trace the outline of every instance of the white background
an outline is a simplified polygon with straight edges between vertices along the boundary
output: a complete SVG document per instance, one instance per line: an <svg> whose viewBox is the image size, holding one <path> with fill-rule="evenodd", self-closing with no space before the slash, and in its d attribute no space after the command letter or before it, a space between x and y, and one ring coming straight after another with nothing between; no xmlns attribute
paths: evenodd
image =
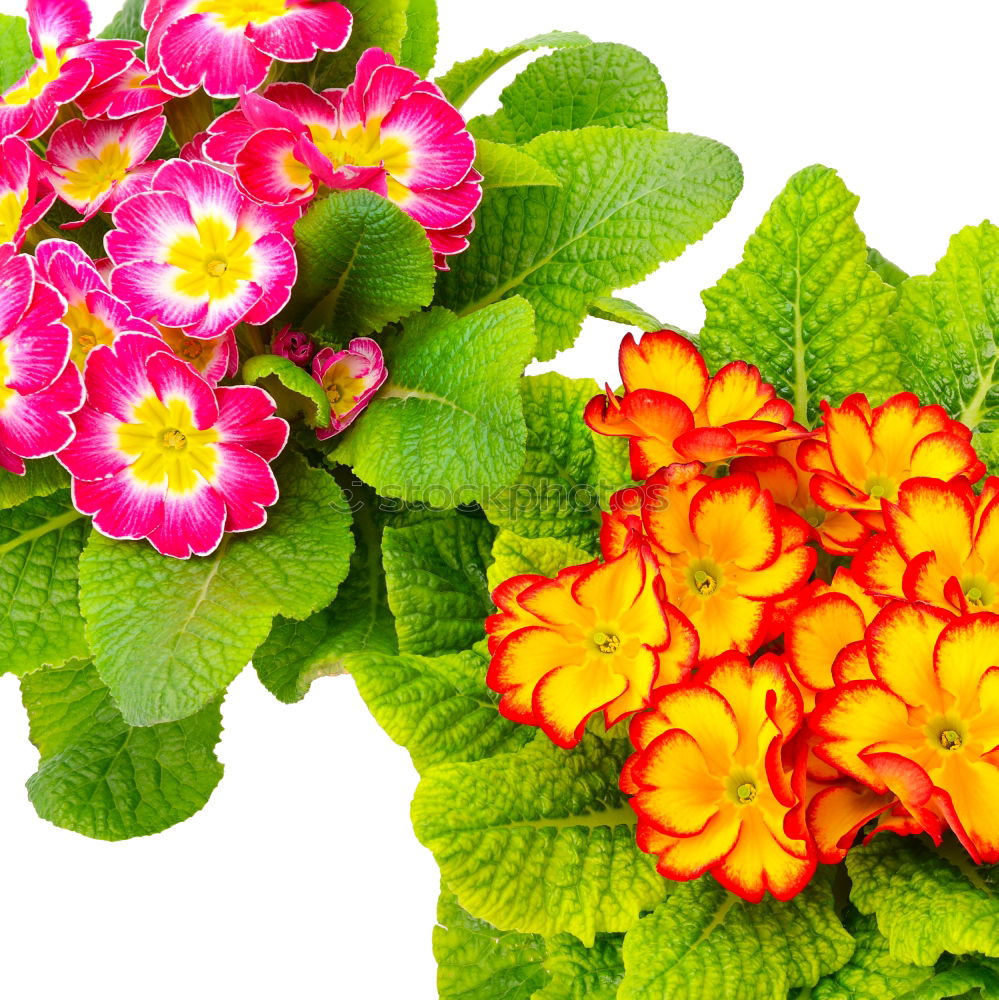
<svg viewBox="0 0 999 1000"><path fill-rule="evenodd" d="M21 787L36 765L14 678L0 679L0 996L38 1000L144 998L315 998L432 1000L436 995L430 940L438 886L434 862L409 831L408 806L416 779L407 755L377 728L347 677L320 681L304 704L288 708L275 702L248 671L235 682L225 705L225 734L220 750L227 774L203 814L158 837L114 845L94 843L37 819ZM984 3L844 2L670 3L629 0L600 3L583 0L440 0L442 30L439 70L464 57L557 27L640 47L659 65L669 89L671 128L708 135L732 145L744 164L747 184L734 210L704 241L628 295L668 322L696 331L703 315L698 293L738 260L746 238L791 173L815 161L835 166L862 201L858 215L871 244L912 273L926 272L944 251L951 232L999 213L996 50L999 9ZM613 379L613 358L622 329L595 322L588 325L578 347L555 363L565 373ZM469 113L492 109L498 84L468 107ZM105 24L117 4L100 0L94 22ZM12 0L0 0L4 12L20 13Z"/></svg>

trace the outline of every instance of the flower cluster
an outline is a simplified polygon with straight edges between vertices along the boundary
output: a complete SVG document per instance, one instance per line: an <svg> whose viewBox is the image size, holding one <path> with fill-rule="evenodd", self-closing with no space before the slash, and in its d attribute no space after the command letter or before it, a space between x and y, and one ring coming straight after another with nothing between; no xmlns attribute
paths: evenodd
<svg viewBox="0 0 999 1000"><path fill-rule="evenodd" d="M906 392L873 407L862 394L822 408L821 426L808 432L753 366L734 361L711 377L696 347L677 334L667 331L626 338L621 348L622 398L608 390L588 405L584 418L597 433L628 438L635 485L615 493L603 518L602 558L547 578L528 574L508 580L493 593L498 612L487 621L491 659L487 682L499 695L502 714L540 728L561 747L573 747L598 712L607 728L627 719L634 749L619 782L637 816L637 841L669 879L686 880L708 873L745 899L790 898L807 884L818 864L839 862L860 835L926 833L937 843L949 829L976 863L999 862L999 534L999 478L986 479L967 428Z"/></svg>

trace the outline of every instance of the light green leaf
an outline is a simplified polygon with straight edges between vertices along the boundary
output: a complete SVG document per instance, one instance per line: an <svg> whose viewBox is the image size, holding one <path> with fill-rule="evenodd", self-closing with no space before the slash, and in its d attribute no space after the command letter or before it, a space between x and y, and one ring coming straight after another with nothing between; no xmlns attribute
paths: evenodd
<svg viewBox="0 0 999 1000"><path fill-rule="evenodd" d="M476 154L475 167L484 177L483 188L494 188L528 186L560 186L560 181L553 173L521 150L499 143L479 139L476 143Z"/></svg>
<svg viewBox="0 0 999 1000"><path fill-rule="evenodd" d="M220 702L214 702L194 716L181 721L139 729L128 728L113 705L110 694L91 664L75 661L63 667L43 669L22 677L22 697L29 716L31 738L42 754L39 769L28 781L29 797L41 817L67 829L101 840L119 840L156 833L190 817L204 806L224 772L213 751L221 732Z"/></svg>
<svg viewBox="0 0 999 1000"><path fill-rule="evenodd" d="M796 420L809 425L816 419L821 399L837 404L851 392L866 392L877 403L899 388L897 373L899 361L882 330L897 293L868 265L866 242L853 217L859 199L851 193L833 169L811 165L793 176L746 244L742 261L702 295L707 314L699 345L709 365L718 368L737 358L758 365L765 379L794 405Z"/></svg>
<svg viewBox="0 0 999 1000"><path fill-rule="evenodd" d="M999 451L999 374L997 363L999 339L999 228L986 221L978 227L966 227L950 239L948 250L932 275L910 278L901 286L899 302L886 327L890 342L903 358L901 376L905 387L919 396L923 403L941 403L951 415L968 425L977 435L975 442L981 456L995 469Z"/></svg>
<svg viewBox="0 0 999 1000"><path fill-rule="evenodd" d="M664 324L642 308L627 300L617 297L598 297L591 302L589 309L589 316L634 327L643 332L649 332L667 329L690 336L676 327Z"/></svg>
<svg viewBox="0 0 999 1000"><path fill-rule="evenodd" d="M15 507L33 497L49 495L70 485L69 475L53 457L26 462L26 473L22 476L18 476L5 470L0 470L0 510Z"/></svg>
<svg viewBox="0 0 999 1000"><path fill-rule="evenodd" d="M328 427L330 422L330 402L321 386L311 374L287 358L269 354L253 356L244 363L242 370L243 381L249 384L260 384L271 393L278 402L281 415L289 419L301 413L310 427Z"/></svg>
<svg viewBox="0 0 999 1000"><path fill-rule="evenodd" d="M970 1000L999 1000L999 970L987 966L977 961L972 960L938 971L929 979L905 994L898 996L898 1000L950 1000L954 998Z"/></svg>
<svg viewBox="0 0 999 1000"><path fill-rule="evenodd" d="M528 434L526 464L512 486L494 493L483 506L489 519L495 524L527 538L557 538L594 553L598 550L598 537L602 522L600 504L608 493L631 481L627 468L627 443L619 438L610 445L598 444L598 438L582 420L584 407L600 390L591 380L571 380L554 372L521 380Z"/></svg>
<svg viewBox="0 0 999 1000"><path fill-rule="evenodd" d="M499 51L487 49L477 57L457 63L445 74L435 81L455 107L460 108L477 89L498 70L517 57L540 48L557 48L593 44L587 36L574 32L560 32L556 31L535 36Z"/></svg>
<svg viewBox="0 0 999 1000"><path fill-rule="evenodd" d="M894 287L898 287L909 277L908 273L887 259L877 249L869 247L867 255L868 264L882 279L886 283Z"/></svg>
<svg viewBox="0 0 999 1000"><path fill-rule="evenodd" d="M275 468L282 494L262 529L239 535L226 535L214 555L182 561L159 555L148 543L114 541L94 533L80 561L80 600L97 668L129 725L147 726L187 717L218 696L247 663L268 632L275 614L302 620L331 601L347 572L353 543L342 492L327 472L308 468L300 456L290 455Z"/></svg>
<svg viewBox="0 0 999 1000"><path fill-rule="evenodd" d="M853 883L850 899L863 914L875 913L880 931L888 939L891 955L899 961L922 965L933 965L944 951L959 954L975 951L994 957L999 956L999 872L995 869L977 869L954 849L955 864L941 856L939 852L911 837L878 836L869 844L851 849L845 862Z"/></svg>
<svg viewBox="0 0 999 1000"><path fill-rule="evenodd" d="M634 49L615 43L602 43L560 49L528 65L501 94L501 110L490 116L474 118L468 125L476 138L514 144L525 143L538 136L550 131L570 131L592 125L667 128L667 93L658 71L649 59Z"/></svg>
<svg viewBox="0 0 999 1000"><path fill-rule="evenodd" d="M709 877L676 885L670 897L626 935L623 951L626 972L618 994L619 1000L703 1000L785 1000L789 989L810 986L848 961L855 944L838 919L828 879L822 873L813 878L811 884L787 903L767 897L759 905L745 902Z"/></svg>
<svg viewBox="0 0 999 1000"><path fill-rule="evenodd" d="M142 15L146 0L125 0L124 4L112 19L110 23L103 29L98 37L106 39L121 39L138 41L144 45L146 40L147 33L142 24Z"/></svg>
<svg viewBox="0 0 999 1000"><path fill-rule="evenodd" d="M630 749L627 741L588 736L574 749L566 752L540 736L521 750L470 763L443 764L427 772L416 791L412 813L417 838L435 854L445 881L468 912L501 927L548 936L567 931L590 946L598 932L624 932L636 922L641 911L655 906L667 890L665 881L655 871L653 863L635 844L635 816L618 787L620 768Z"/></svg>
<svg viewBox="0 0 999 1000"><path fill-rule="evenodd" d="M407 22L406 34L401 43L401 64L412 69L422 77L427 77L434 65L439 36L438 9L437 0L409 0L406 12Z"/></svg>
<svg viewBox="0 0 999 1000"><path fill-rule="evenodd" d="M548 941L548 957L543 966L551 975L550 984L533 996L532 1000L616 1000L618 988L624 974L623 960L621 955L623 938L619 935L599 935L592 948L586 948L572 935L561 935Z"/></svg>
<svg viewBox="0 0 999 1000"><path fill-rule="evenodd" d="M299 274L288 315L298 328L315 333L318 339L338 344L350 337L375 332L429 304L433 294L435 275L432 252L423 227L394 204L368 190L331 192L327 198L315 202L296 226L296 252L299 263Z"/></svg>
<svg viewBox="0 0 999 1000"><path fill-rule="evenodd" d="M742 185L742 173L737 159L726 146L697 136L648 130L594 126L573 132L544 134L523 147L526 153L561 179L562 187L506 188L487 191L477 215L477 230L470 248L454 259L451 271L438 277L438 302L465 315L513 294L522 295L536 308L539 360L547 360L571 345L593 300L638 281L700 239L728 211Z"/></svg>
<svg viewBox="0 0 999 1000"><path fill-rule="evenodd" d="M9 672L19 675L46 665L59 665L74 657L88 656L77 596L78 582L78 561L90 523L72 507L68 491L49 496L34 498L17 507L0 512L0 650L0 673Z"/></svg>
<svg viewBox="0 0 999 1000"><path fill-rule="evenodd" d="M497 534L492 551L493 562L487 570L488 585L491 592L507 579L518 575L531 574L553 577L563 568L591 561L593 556L584 549L558 538L525 538L512 531L504 529Z"/></svg>
<svg viewBox="0 0 999 1000"><path fill-rule="evenodd" d="M545 983L548 977L542 965L546 952L544 940L537 936L499 930L484 921L475 919L460 907L452 893L443 888L438 904L437 923L433 932L433 947L438 966L438 984L439 1000L530 1000Z"/></svg>
<svg viewBox="0 0 999 1000"><path fill-rule="evenodd" d="M510 721L500 715L496 707L496 697L486 688L485 680L488 662L473 650L436 657L410 655L388 656L369 654L349 657L349 666L358 689L375 718L393 740L409 750L415 767L422 772L436 764L477 760L522 747L534 737L534 729Z"/></svg>
<svg viewBox="0 0 999 1000"><path fill-rule="evenodd" d="M400 528L386 527L383 540L383 559L390 607L395 618L400 652L429 655L463 651L484 637L483 619L494 610L486 577L495 529L483 518L454 513L446 517Z"/></svg>
<svg viewBox="0 0 999 1000"><path fill-rule="evenodd" d="M512 481L523 464L526 431L519 391L520 375L534 352L533 317L529 304L514 298L460 319L442 308L410 317L400 339L387 353L388 379L361 419L356 422L335 454L336 460L352 465L356 475L385 495L447 507L470 502Z"/></svg>
<svg viewBox="0 0 999 1000"><path fill-rule="evenodd" d="M0 13L0 91L5 91L19 81L33 64L35 60L32 53L25 19Z"/></svg>

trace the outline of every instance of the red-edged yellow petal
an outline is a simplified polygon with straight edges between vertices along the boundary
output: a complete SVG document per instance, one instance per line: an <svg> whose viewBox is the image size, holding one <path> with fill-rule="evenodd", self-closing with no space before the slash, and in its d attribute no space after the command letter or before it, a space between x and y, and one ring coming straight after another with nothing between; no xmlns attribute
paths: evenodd
<svg viewBox="0 0 999 1000"><path fill-rule="evenodd" d="M808 828L815 842L819 863L833 864L842 860L853 843L857 833L862 826L891 806L895 799L892 793L879 794L856 782L849 781L824 788L810 800L807 809Z"/></svg>
<svg viewBox="0 0 999 1000"><path fill-rule="evenodd" d="M599 566L595 559L592 563L565 568L553 579L541 577L538 582L520 591L517 600L521 607L542 622L555 626L573 625L582 630L592 627L592 615L581 609L573 596L573 589L578 581L593 573Z"/></svg>
<svg viewBox="0 0 999 1000"><path fill-rule="evenodd" d="M977 456L971 444L947 430L929 434L917 443L912 453L911 470L911 477L931 477L946 480L968 473L975 469L978 461Z"/></svg>
<svg viewBox="0 0 999 1000"><path fill-rule="evenodd" d="M621 414L638 430L633 443L638 444L650 455L653 463L640 476L634 468L635 479L647 478L660 467L684 460L674 448L674 442L679 436L694 428L694 418L688 406L680 399L670 394L641 389L627 394L621 402Z"/></svg>
<svg viewBox="0 0 999 1000"><path fill-rule="evenodd" d="M596 566L577 578L572 585L571 598L576 605L590 610L601 621L609 615L616 619L632 606L645 589L649 575L646 568L651 558L638 549L632 547L617 558ZM663 618L659 613L658 617L661 623Z"/></svg>
<svg viewBox="0 0 999 1000"><path fill-rule="evenodd" d="M903 577L902 586L905 597L911 601L929 604L945 610L953 610L960 614L966 608L966 599L955 576L949 577L942 573L938 564L936 553L928 551L915 556L908 564Z"/></svg>
<svg viewBox="0 0 999 1000"><path fill-rule="evenodd" d="M730 465L730 471L734 473L754 476L763 488L770 492L776 503L791 507L795 504L798 492L798 479L796 471L791 462L785 458L773 456L735 458Z"/></svg>
<svg viewBox="0 0 999 1000"><path fill-rule="evenodd" d="M939 634L935 655L936 676L940 686L954 697L958 714L968 720L978 712L978 691L984 675L991 668L999 665L999 616L983 612L952 621ZM999 798L994 803L999 809Z"/></svg>
<svg viewBox="0 0 999 1000"><path fill-rule="evenodd" d="M702 487L712 481L703 476L690 481L675 485L656 480L647 492L643 515L646 531L657 547L665 552L695 556L702 554L703 547L692 531L690 520L690 507L693 499Z"/></svg>
<svg viewBox="0 0 999 1000"><path fill-rule="evenodd" d="M716 814L698 835L677 839L661 833L656 837L639 837L639 848L659 855L657 870L667 878L677 881L685 881L699 877L721 861L732 849L739 835L740 821L737 807L728 805Z"/></svg>
<svg viewBox="0 0 999 1000"><path fill-rule="evenodd" d="M999 747L999 667L992 667L983 675L978 692L979 713L970 720L973 730L974 739L982 745L985 754L994 755Z"/></svg>
<svg viewBox="0 0 999 1000"><path fill-rule="evenodd" d="M837 409L830 408L825 411L823 421L825 425L831 460L837 472L850 486L859 487L866 482L871 473L872 459L874 455L874 444L868 424L860 412L852 408L844 406Z"/></svg>
<svg viewBox="0 0 999 1000"><path fill-rule="evenodd" d="M805 583L811 575L816 563L817 553L813 548L802 545L797 545L779 553L777 557L766 567L751 571L736 570L731 576L737 583L739 593L743 596L758 599L779 599L787 596Z"/></svg>
<svg viewBox="0 0 999 1000"><path fill-rule="evenodd" d="M699 656L700 642L697 631L687 618L677 609L669 604L663 604L662 610L668 622L670 639L668 646L659 653L659 668L656 687L676 683L686 678L697 661Z"/></svg>
<svg viewBox="0 0 999 1000"><path fill-rule="evenodd" d="M992 496L994 492L999 491L999 477L990 477L986 484L989 493L983 492L978 501L978 523L974 546L976 553L983 563L984 573L988 578L999 580L999 494Z"/></svg>
<svg viewBox="0 0 999 1000"><path fill-rule="evenodd" d="M871 670L866 641L861 640L847 644L837 657L832 666L832 674L836 685L844 685L852 681L861 680L876 680Z"/></svg>
<svg viewBox="0 0 999 1000"><path fill-rule="evenodd" d="M700 636L700 654L702 659L709 659L733 649L746 654L754 653L764 639L768 623L766 603L736 595L729 595L721 591L706 597L694 597L683 609Z"/></svg>
<svg viewBox="0 0 999 1000"><path fill-rule="evenodd" d="M533 626L514 631L502 641L494 654L487 672L487 685L502 695L499 705L502 714L516 721L538 724L533 714L532 695L535 687L546 674L565 664L574 664L580 662L583 652L580 646L568 643L561 634L545 627Z"/></svg>
<svg viewBox="0 0 999 1000"><path fill-rule="evenodd" d="M946 756L942 769L936 777L936 783L948 793L955 813L968 837L974 844L980 857L980 863L999 863L999 798L999 765L982 760L974 760L969 755L956 752Z"/></svg>
<svg viewBox="0 0 999 1000"><path fill-rule="evenodd" d="M903 599L905 595L903 583L907 565L887 535L880 535L868 540L856 555L851 565L851 570L857 581L870 593Z"/></svg>
<svg viewBox="0 0 999 1000"><path fill-rule="evenodd" d="M869 529L855 518L847 511L828 511L816 530L823 548L834 555L853 555L861 546L869 534Z"/></svg>
<svg viewBox="0 0 999 1000"><path fill-rule="evenodd" d="M852 600L842 594L829 593L815 599L798 611L787 630L786 646L791 668L800 681L814 690L827 690L834 686L832 665L846 644L863 639L866 625L862 612Z"/></svg>
<svg viewBox="0 0 999 1000"><path fill-rule="evenodd" d="M908 480L900 489L897 503L885 503L884 508L885 522L894 543L905 560L930 550L936 553L939 562L948 569L948 575L958 571L963 566L971 552L974 515L974 497L968 484L963 481L951 484L935 479Z"/></svg>
<svg viewBox="0 0 999 1000"><path fill-rule="evenodd" d="M517 599L524 590L545 579L539 575L527 574L510 578L503 582L493 591L492 599L498 609L497 613L486 618L485 628L489 638L489 650L492 654L504 638L518 628L539 624L539 620L520 606Z"/></svg>
<svg viewBox="0 0 999 1000"><path fill-rule="evenodd" d="M837 512L855 512L868 508L880 511L880 501L874 500L839 480L817 473L809 482L809 490L812 498L817 505L825 510Z"/></svg>
<svg viewBox="0 0 999 1000"><path fill-rule="evenodd" d="M643 644L628 657L618 656L606 658L612 660L614 671L627 679L628 686L620 695L608 703L604 709L606 723L609 728L625 717L639 711L648 705L652 689L657 680L659 672L658 655Z"/></svg>
<svg viewBox="0 0 999 1000"><path fill-rule="evenodd" d="M736 361L723 366L710 381L705 401L707 424L718 427L732 422L751 420L765 404L774 399L775 391L772 385L763 382L758 368L741 361Z"/></svg>
<svg viewBox="0 0 999 1000"><path fill-rule="evenodd" d="M532 704L534 717L545 733L559 746L569 748L576 745L582 737L587 719L622 693L628 684L626 678L612 671L597 654L586 659L583 663L561 666L546 674L534 689Z"/></svg>
<svg viewBox="0 0 999 1000"><path fill-rule="evenodd" d="M690 511L691 528L699 540L710 549L711 557L722 567L731 562L743 569L759 569L769 564L778 554L780 539L780 527L773 498L761 489L754 477L731 475L704 486L692 501Z"/></svg>
<svg viewBox="0 0 999 1000"><path fill-rule="evenodd" d="M695 461L707 464L725 460L736 454L739 448L736 438L728 429L717 427L699 427L685 433L676 438L674 445L677 452L687 461Z"/></svg>
<svg viewBox="0 0 999 1000"><path fill-rule="evenodd" d="M728 774L739 743L739 731L736 716L722 695L713 689L699 685L677 685L656 698L655 710L674 727L685 731L697 742L710 770L717 775L724 776Z"/></svg>
<svg viewBox="0 0 999 1000"><path fill-rule="evenodd" d="M630 333L623 339L619 353L619 363L622 380L629 393L644 388L670 394L684 401L692 412L701 405L708 385L708 373L703 359L695 346L687 339L672 331L659 331L644 334L638 343Z"/></svg>
<svg viewBox="0 0 999 1000"><path fill-rule="evenodd" d="M873 598L859 582L854 572L843 567L839 567L836 571L831 582L828 586L828 591L842 594L850 598L857 607L861 610L866 624L870 624L884 605L884 601Z"/></svg>

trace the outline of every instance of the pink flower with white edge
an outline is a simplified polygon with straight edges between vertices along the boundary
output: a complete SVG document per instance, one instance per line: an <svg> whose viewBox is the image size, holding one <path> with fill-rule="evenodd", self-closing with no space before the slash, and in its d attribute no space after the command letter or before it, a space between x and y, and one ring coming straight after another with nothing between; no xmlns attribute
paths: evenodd
<svg viewBox="0 0 999 1000"><path fill-rule="evenodd" d="M124 71L140 46L139 42L120 40L95 40L91 38L91 14L85 0L27 0L28 27L35 63L20 80L0 96L0 136L19 134L28 140L40 136L52 125L60 107L76 100L88 87L105 83Z"/></svg>
<svg viewBox="0 0 999 1000"><path fill-rule="evenodd" d="M65 307L59 293L38 278L32 258L16 254L13 245L0 246L0 467L19 475L25 474L24 460L53 455L72 441L75 431L71 414L83 405L84 391L79 371L69 362L70 332L61 320Z"/></svg>
<svg viewBox="0 0 999 1000"><path fill-rule="evenodd" d="M0 141L0 243L12 243L18 250L21 246L29 228L42 218L51 206L56 196L52 188L43 162L24 140L14 135Z"/></svg>
<svg viewBox="0 0 999 1000"><path fill-rule="evenodd" d="M166 123L162 114L154 109L123 120L71 120L53 132L47 152L54 187L60 198L80 213L82 218L79 222L67 223L65 229L83 225L99 211L110 212L127 198L147 188L160 162L146 162L162 136Z"/></svg>
<svg viewBox="0 0 999 1000"><path fill-rule="evenodd" d="M367 188L393 201L425 228L440 268L445 258L466 248L474 212L481 199L481 175L474 170L475 144L460 113L448 103L440 89L408 69L396 65L391 55L379 49L368 49L359 60L355 82L344 90L327 90L320 95L301 84L274 84L261 95L247 94L236 109L223 115L209 128L210 136L203 149L212 160L233 166L240 189L260 203L282 205L309 201L321 187L337 189Z"/></svg>
<svg viewBox="0 0 999 1000"><path fill-rule="evenodd" d="M271 353L288 359L301 367L307 367L316 351L317 346L311 338L305 333L293 331L290 326L286 326L275 335L271 344Z"/></svg>
<svg viewBox="0 0 999 1000"><path fill-rule="evenodd" d="M250 531L266 523L266 509L278 499L278 487L269 464L282 450L288 438L288 424L274 416L275 404L265 391L253 386L212 387L154 337L131 333L92 351L85 372L87 403L74 417L78 435L57 457L72 475L72 499L79 512L93 516L94 528L113 539L147 539L162 554L181 559L212 553L226 532Z"/></svg>
<svg viewBox="0 0 999 1000"><path fill-rule="evenodd" d="M170 100L170 96L162 91L153 81L146 65L141 59L134 56L123 71L112 79L87 89L75 101L86 119L101 117L121 119L163 106Z"/></svg>
<svg viewBox="0 0 999 1000"><path fill-rule="evenodd" d="M39 243L34 255L41 277L59 292L66 303L62 321L69 329L71 336L70 360L82 371L89 353L95 346L111 344L116 337L127 332L157 334L153 326L133 313L122 301L111 294L95 263L78 244L65 240L51 239Z"/></svg>
<svg viewBox="0 0 999 1000"><path fill-rule="evenodd" d="M113 211L114 230L106 235L106 249L115 266L111 276L111 290L136 312L162 325L182 329L186 336L204 340L219 337L241 322L264 324L286 305L298 271L290 235L299 210L256 205L239 192L231 176L208 164L174 159L163 164L154 175L149 189L127 199Z"/></svg>
<svg viewBox="0 0 999 1000"><path fill-rule="evenodd" d="M168 92L181 96L200 88L217 98L233 98L262 85L275 59L284 62L310 62L319 51L340 51L348 40L353 22L350 12L340 3L306 0L147 0L142 21L148 32L146 56L156 82Z"/></svg>
<svg viewBox="0 0 999 1000"><path fill-rule="evenodd" d="M357 418L386 379L387 374L381 349L375 341L368 338L358 338L350 341L346 350L338 351L326 347L315 356L312 367L313 376L323 388L331 404L331 422L329 427L317 429L317 439L324 440L343 432Z"/></svg>

